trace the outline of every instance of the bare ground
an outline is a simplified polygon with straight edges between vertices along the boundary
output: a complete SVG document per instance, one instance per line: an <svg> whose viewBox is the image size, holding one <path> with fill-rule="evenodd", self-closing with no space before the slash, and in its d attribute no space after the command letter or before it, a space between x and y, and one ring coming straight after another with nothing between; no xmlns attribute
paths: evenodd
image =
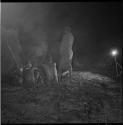
<svg viewBox="0 0 123 125"><path fill-rule="evenodd" d="M68 82L65 78L64 81L60 83L60 85L54 83L50 83L47 87L47 85L42 85L38 88L32 89L26 89L20 86L19 87L17 86L13 87L7 86L1 89L2 93L1 100L2 114L1 112L2 118L1 116L2 123L103 123L118 123L123 122L121 112L121 96L120 89L121 91L120 83L117 83L110 79L110 78L102 76L98 74L94 74L90 72L73 72L72 77L70 82Z"/></svg>

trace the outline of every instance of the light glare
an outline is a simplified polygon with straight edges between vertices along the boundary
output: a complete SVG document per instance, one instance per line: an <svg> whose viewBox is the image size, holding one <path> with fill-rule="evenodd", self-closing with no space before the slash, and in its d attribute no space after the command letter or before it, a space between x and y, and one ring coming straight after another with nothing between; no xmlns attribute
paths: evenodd
<svg viewBox="0 0 123 125"><path fill-rule="evenodd" d="M111 55L113 56L117 56L118 54L118 50L114 49L111 51Z"/></svg>

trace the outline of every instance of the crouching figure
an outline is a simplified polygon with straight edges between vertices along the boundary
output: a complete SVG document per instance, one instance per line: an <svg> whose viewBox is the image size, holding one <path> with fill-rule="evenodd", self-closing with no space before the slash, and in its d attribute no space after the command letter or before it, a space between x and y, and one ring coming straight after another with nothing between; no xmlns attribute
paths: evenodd
<svg viewBox="0 0 123 125"><path fill-rule="evenodd" d="M42 64L42 68L43 67L46 74L47 80L50 81L54 81L58 83L58 77L57 72L56 63L52 61L52 56L49 61L45 63Z"/></svg>
<svg viewBox="0 0 123 125"><path fill-rule="evenodd" d="M29 63L24 67L23 72L23 86L26 87L34 87L35 82L34 71L34 70L31 63Z"/></svg>
<svg viewBox="0 0 123 125"><path fill-rule="evenodd" d="M23 71L23 85L26 87L36 88L39 87L43 82L44 84L44 77L43 73L42 73L40 68L32 65L33 64L29 62L24 68Z"/></svg>

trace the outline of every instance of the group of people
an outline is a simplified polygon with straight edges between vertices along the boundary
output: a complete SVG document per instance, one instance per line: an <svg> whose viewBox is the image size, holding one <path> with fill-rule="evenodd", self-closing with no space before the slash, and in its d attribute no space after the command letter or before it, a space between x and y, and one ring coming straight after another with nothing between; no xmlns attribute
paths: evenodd
<svg viewBox="0 0 123 125"><path fill-rule="evenodd" d="M28 61L27 65L21 67L20 65L18 68L20 70L20 74L22 75L21 79L22 78L21 82L26 84L31 82L35 85L36 82L42 77L41 74L40 69L41 67L44 71L46 75L47 80L51 81L53 80L57 82L57 83L61 83L60 82L63 76L68 74L70 78L71 77L72 71L72 64L73 52L72 48L74 41L74 37L71 31L71 29L70 27L66 27L64 31L64 33L61 40L59 45L59 49L55 49L56 52L54 52L59 54L58 63L55 59L54 61L53 56L54 56L51 51L50 53L49 51L48 60L44 62L46 63L40 63L40 67L36 61L36 59L34 59L36 63L34 64L33 65L33 61L29 60L29 63Z"/></svg>

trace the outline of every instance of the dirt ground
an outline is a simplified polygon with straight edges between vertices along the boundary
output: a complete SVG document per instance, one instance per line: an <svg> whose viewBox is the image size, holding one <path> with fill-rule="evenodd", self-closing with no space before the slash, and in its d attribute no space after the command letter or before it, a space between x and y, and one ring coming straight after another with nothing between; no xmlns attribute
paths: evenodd
<svg viewBox="0 0 123 125"><path fill-rule="evenodd" d="M54 83L50 83L47 85L42 85L38 88L32 89L28 89L24 88L21 86L9 86L7 85L1 88L1 116L2 123L118 123L123 122L121 112L121 96L120 89L121 91L120 83L118 83L110 79L110 78L89 72L73 72L72 77L70 82L65 79L59 84Z"/></svg>

